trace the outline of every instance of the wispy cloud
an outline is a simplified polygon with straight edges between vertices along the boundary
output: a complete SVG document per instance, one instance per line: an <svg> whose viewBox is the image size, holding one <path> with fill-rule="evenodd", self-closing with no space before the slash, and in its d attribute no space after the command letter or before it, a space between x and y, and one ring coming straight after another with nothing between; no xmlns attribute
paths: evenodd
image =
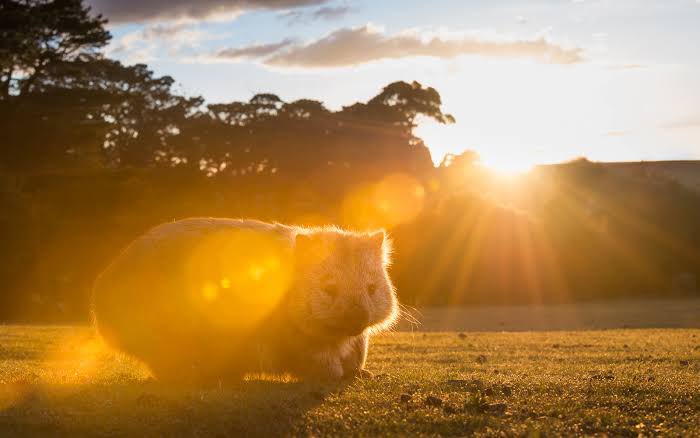
<svg viewBox="0 0 700 438"><path fill-rule="evenodd" d="M325 4L328 0L177 0L87 0L88 5L92 6L93 10L104 15L112 23L118 24L131 23L140 23L152 21L184 21L211 20L232 18L246 11L259 9L276 10L284 10L309 6L317 6Z"/></svg>
<svg viewBox="0 0 700 438"><path fill-rule="evenodd" d="M397 59L422 56L449 59L464 55L470 55L507 58L530 58L540 62L556 64L570 64L583 62L583 50L579 48L565 48L542 36L531 39L515 39L491 37L470 33L437 34L432 32L409 30L388 36L383 30L371 25L359 27L339 29L323 37L304 44L290 44L286 41L281 42L280 49L258 55L259 61L266 65L278 67L319 68L332 68L352 66L387 59ZM247 49L243 47L234 49L240 51Z"/></svg>
<svg viewBox="0 0 700 438"><path fill-rule="evenodd" d="M128 64L139 62L147 62L155 59L158 51L164 49L171 55L178 54L183 48L196 49L204 41L222 37L222 35L215 35L199 30L195 25L184 23L166 24L160 23L146 26L137 31L131 32L112 42L107 48L107 55L118 57Z"/></svg>
<svg viewBox="0 0 700 438"><path fill-rule="evenodd" d="M234 61L238 60L255 59L270 55L285 47L290 46L294 41L290 39L286 39L277 43L263 44L254 44L237 48L230 48L221 50L215 53L213 57L223 60L230 60Z"/></svg>
<svg viewBox="0 0 700 438"><path fill-rule="evenodd" d="M628 64L617 64L609 66L608 68L612 70L629 70L640 69L644 69L648 67L647 65L641 64L630 63Z"/></svg>
<svg viewBox="0 0 700 438"><path fill-rule="evenodd" d="M286 21L288 25L296 25L320 20L329 21L339 20L354 12L356 8L340 5L342 6L324 6L311 11L295 9L279 13L279 19Z"/></svg>
<svg viewBox="0 0 700 438"><path fill-rule="evenodd" d="M690 116L684 118L669 122L662 125L661 124L661 128L674 130L679 129L691 129L700 128L700 116Z"/></svg>
<svg viewBox="0 0 700 438"><path fill-rule="evenodd" d="M621 137L630 134L630 131L624 130L615 130L611 131L608 131L604 133L603 132L603 136L610 137Z"/></svg>
<svg viewBox="0 0 700 438"><path fill-rule="evenodd" d="M354 9L348 6L338 6L334 7L326 6L320 8L316 10L311 14L313 18L317 19L330 20L336 20L344 17L353 11Z"/></svg>

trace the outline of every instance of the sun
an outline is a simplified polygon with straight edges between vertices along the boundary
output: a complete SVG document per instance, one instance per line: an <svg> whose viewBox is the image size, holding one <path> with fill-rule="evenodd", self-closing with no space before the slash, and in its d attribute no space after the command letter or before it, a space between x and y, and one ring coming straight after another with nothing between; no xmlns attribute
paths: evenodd
<svg viewBox="0 0 700 438"><path fill-rule="evenodd" d="M419 124L414 133L425 141L429 148L435 165L439 165L446 154L459 154L467 150L477 153L479 157L479 164L492 170L497 174L513 176L526 173L542 162L556 162L556 157L551 156L543 150L534 148L529 145L522 145L517 142L505 141L493 142L489 144L469 146L462 148L455 147L465 142L464 133L455 125L442 125L428 121Z"/></svg>
<svg viewBox="0 0 700 438"><path fill-rule="evenodd" d="M482 156L480 161L482 165L498 174L505 176L515 176L527 173L535 167L537 163L536 163L531 160L515 155L500 154L493 156Z"/></svg>

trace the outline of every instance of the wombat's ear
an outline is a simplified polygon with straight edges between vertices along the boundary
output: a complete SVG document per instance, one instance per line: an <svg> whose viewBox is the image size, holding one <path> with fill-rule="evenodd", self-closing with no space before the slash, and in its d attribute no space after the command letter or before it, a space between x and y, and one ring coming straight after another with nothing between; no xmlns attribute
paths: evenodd
<svg viewBox="0 0 700 438"><path fill-rule="evenodd" d="M383 247L386 236L386 234L384 230L379 230L374 232L373 232L368 235L368 238L372 245L376 247L381 248Z"/></svg>
<svg viewBox="0 0 700 438"><path fill-rule="evenodd" d="M392 243L390 238L386 234L385 230L380 230L371 233L367 236L367 240L370 244L372 251L378 250L382 256L383 262L385 266L389 266L391 263Z"/></svg>

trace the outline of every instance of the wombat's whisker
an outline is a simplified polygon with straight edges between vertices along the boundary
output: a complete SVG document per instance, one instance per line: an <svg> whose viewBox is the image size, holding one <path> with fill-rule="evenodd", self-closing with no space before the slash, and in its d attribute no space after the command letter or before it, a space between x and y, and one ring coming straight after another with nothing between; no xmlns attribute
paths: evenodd
<svg viewBox="0 0 700 438"><path fill-rule="evenodd" d="M399 304L399 313L401 318L406 321L412 326L417 328L422 324L416 315L415 317L412 312L414 312L422 316L421 312L416 309L416 308L401 304Z"/></svg>

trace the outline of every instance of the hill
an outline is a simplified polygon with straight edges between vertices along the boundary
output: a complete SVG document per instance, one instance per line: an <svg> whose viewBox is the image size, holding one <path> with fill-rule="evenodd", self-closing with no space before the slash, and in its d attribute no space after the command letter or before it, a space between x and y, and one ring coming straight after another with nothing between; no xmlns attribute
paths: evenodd
<svg viewBox="0 0 700 438"><path fill-rule="evenodd" d="M643 177L656 177L667 178L677 182L683 186L696 192L700 192L700 160L675 160L673 161L650 161L628 162L609 162L601 163L605 168L612 172L623 176L640 178Z"/></svg>

